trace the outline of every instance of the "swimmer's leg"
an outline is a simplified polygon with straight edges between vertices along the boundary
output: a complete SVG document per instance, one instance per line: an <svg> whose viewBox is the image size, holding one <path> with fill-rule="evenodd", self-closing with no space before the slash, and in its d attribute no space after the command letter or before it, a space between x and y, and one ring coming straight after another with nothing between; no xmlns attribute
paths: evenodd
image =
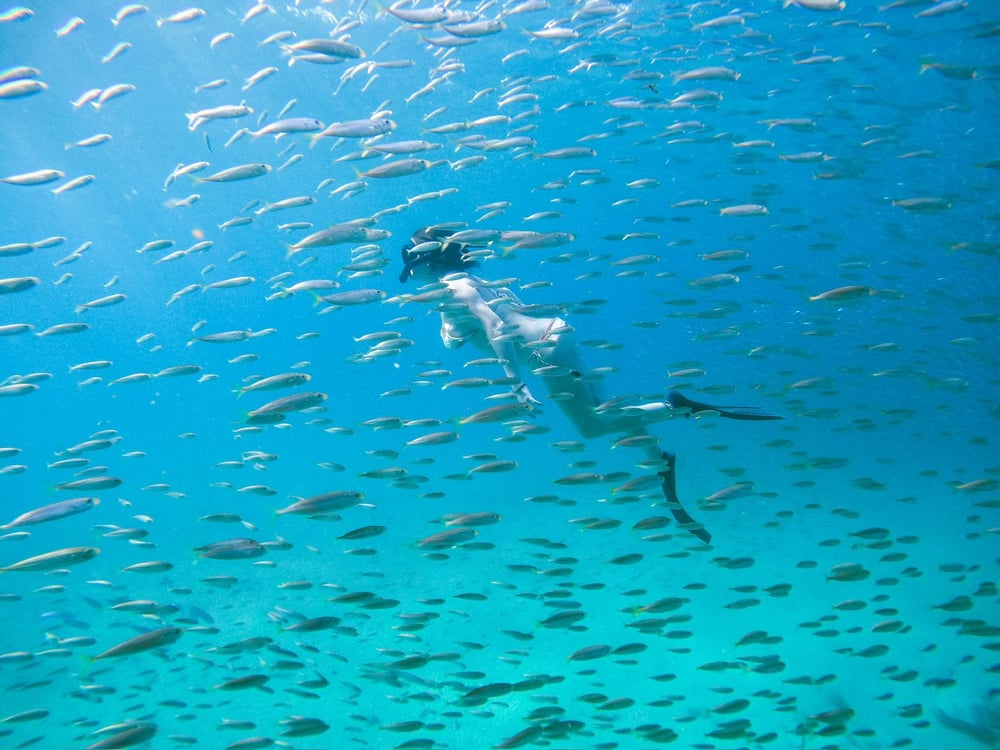
<svg viewBox="0 0 1000 750"><path fill-rule="evenodd" d="M578 373L573 372L565 375L543 377L550 398L555 400L556 404L574 426L581 437L590 439L606 435L618 431L618 421L597 411L595 407L597 404L588 383L583 382Z"/></svg>
<svg viewBox="0 0 1000 750"><path fill-rule="evenodd" d="M545 372L541 373L549 395L572 423L581 437L589 439L617 432L627 432L640 422L634 416L624 420L617 417L600 412L597 407L604 403L598 384L586 376L588 369L581 356L572 331L566 330L553 335L549 340L554 344L536 357Z"/></svg>
<svg viewBox="0 0 1000 750"><path fill-rule="evenodd" d="M722 417L738 420L754 421L777 420L784 418L778 415L762 411L755 407L728 406L724 407L693 401L677 391L671 391L668 395L668 403L674 409L684 409L693 414L705 411L716 412Z"/></svg>
<svg viewBox="0 0 1000 750"><path fill-rule="evenodd" d="M676 455L665 452L661 456L668 464L667 468L658 473L662 480L662 486L667 506L677 523L705 543L710 543L711 535L704 527L693 519L682 506L677 496L675 484L676 479L675 475Z"/></svg>

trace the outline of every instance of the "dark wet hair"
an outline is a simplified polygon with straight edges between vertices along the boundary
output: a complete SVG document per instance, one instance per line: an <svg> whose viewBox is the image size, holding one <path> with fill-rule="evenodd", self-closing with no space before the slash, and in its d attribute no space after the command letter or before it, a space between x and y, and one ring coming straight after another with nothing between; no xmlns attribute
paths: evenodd
<svg viewBox="0 0 1000 750"><path fill-rule="evenodd" d="M478 263L465 257L470 245L463 242L452 242L447 240L456 230L443 227L425 227L414 232L410 239L401 249L403 267L399 279L403 284L418 266L425 266L433 273L439 276L476 267ZM413 248L420 244L434 241L442 243L440 248L417 253L412 252Z"/></svg>

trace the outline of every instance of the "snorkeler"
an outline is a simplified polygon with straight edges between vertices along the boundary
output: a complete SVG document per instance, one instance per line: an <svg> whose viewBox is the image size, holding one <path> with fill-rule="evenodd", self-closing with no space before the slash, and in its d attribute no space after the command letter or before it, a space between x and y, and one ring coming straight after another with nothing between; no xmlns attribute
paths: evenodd
<svg viewBox="0 0 1000 750"><path fill-rule="evenodd" d="M541 406L522 376L525 367L545 382L548 398L554 401L584 439L619 433L637 437L648 436L646 427L651 421L711 411L722 417L743 420L769 420L782 418L750 407L719 407L691 400L672 390L666 401L629 405L603 399L581 358L572 327L559 317L538 317L507 288L497 286L469 273L478 266L477 256L490 253L477 230L459 231L463 225L445 224L418 229L402 249L403 269L399 277L402 284L410 279L446 285L451 297L438 308L442 316L441 337L446 347L455 348L468 343L496 355L514 395L526 410L533 413ZM657 450L654 438L644 444L650 458L662 467L659 473L667 506L678 523L707 544L712 536L683 509L675 491L675 455Z"/></svg>

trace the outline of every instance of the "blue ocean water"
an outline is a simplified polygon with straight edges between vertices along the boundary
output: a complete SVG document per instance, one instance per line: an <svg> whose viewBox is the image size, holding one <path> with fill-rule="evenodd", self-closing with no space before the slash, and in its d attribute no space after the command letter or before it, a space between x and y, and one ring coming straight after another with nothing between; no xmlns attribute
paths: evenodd
<svg viewBox="0 0 1000 750"><path fill-rule="evenodd" d="M40 3L0 14L0 58L11 79L44 81L40 92L0 98L2 178L58 169L59 181L0 185L0 279L37 278L32 287L0 296L0 330L1 520L81 494L100 497L95 509L47 523L6 528L0 548L3 566L69 546L101 549L84 563L0 575L2 747L417 747L974 748L1000 745L997 699L997 322L997 9L986 1L854 3L826 12L796 3L546 2L382 6L371 2L206 5L191 21L168 20L184 6ZM677 389L696 401L757 407L785 417L768 423L682 416L649 427L677 460L677 494L713 537L707 546L676 524L644 530L641 520L670 515L643 451L577 435L536 375L527 381L544 406L531 418L463 425L458 420L507 400L508 388L448 385L464 377L501 378L497 366L469 364L484 353L441 346L437 302L407 301L417 285L399 283L399 248L416 228L452 221L487 230L573 233L562 246L514 251L501 239L475 272L484 279L506 279L525 304L560 305L606 395L647 403ZM332 224L373 217L392 237L375 243L387 264L364 276L345 271L359 242L288 253L288 245ZM276 121L280 112L330 123L389 116L397 127L379 139L232 136ZM385 291L385 301L336 309L281 289L312 278ZM374 145L421 139L441 147L407 156L435 163L420 173L382 180L357 174L384 163ZM323 520L276 512L296 499L339 490L364 492L364 503ZM472 539L441 550L419 545L452 513L500 513ZM246 414L277 397L310 390L328 395L322 407L257 425ZM350 42L366 55L315 63L280 45L328 37ZM203 558L195 548L243 536L268 546L260 558ZM142 632L181 627L176 641L122 656L95 657ZM233 392L257 378L292 371L312 376L295 391ZM226 183L193 179L254 162L272 166L267 175ZM254 112L189 127L188 112L244 103ZM370 357L366 333L393 330L413 344ZM83 476L116 476L119 486L94 491L54 489ZM457 431L457 441L429 446L405 444L432 431ZM410 24L392 12L440 10L444 21ZM194 337L231 331L260 333L239 342L209 344ZM80 98L120 84L134 87L95 105ZM267 204L302 195L313 204L263 212ZM862 580L836 580L845 562L863 566ZM295 624L332 615L337 625L305 631ZM50 326L80 322L85 331L41 336ZM365 539L340 538L367 525L385 529ZM562 159L553 151L581 146L594 154ZM165 184L179 165L210 164ZM76 312L76 307L115 294L125 299ZM583 616L559 627L547 618L572 611ZM253 280L232 288L205 287L238 276ZM136 253L152 240L173 240L170 248ZM193 374L144 378L186 364ZM531 145L503 148L506 137L531 138ZM52 193L83 174L93 182ZM122 569L159 560L153 573ZM498 460L507 471L471 471ZM101 133L104 143L66 148ZM222 686L253 675L255 687Z"/></svg>

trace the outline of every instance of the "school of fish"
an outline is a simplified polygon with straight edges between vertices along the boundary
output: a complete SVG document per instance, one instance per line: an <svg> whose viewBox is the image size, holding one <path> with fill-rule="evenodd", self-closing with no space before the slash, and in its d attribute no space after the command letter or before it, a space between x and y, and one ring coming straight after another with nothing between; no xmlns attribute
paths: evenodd
<svg viewBox="0 0 1000 750"><path fill-rule="evenodd" d="M0 16L0 543L0 747L104 748L775 748L1000 747L1000 574L997 231L1000 11L981 0L710 0L420 0L244 1L185 7L158 2L10 5ZM440 345L441 285L399 284L399 248L418 227L449 224L491 284L517 292L525 315L566 319L611 406L661 401L674 389L706 402L762 407L785 418L756 425L666 412L643 434L581 440L546 398L534 414L515 400L496 356ZM713 539L705 545L672 520L648 448L677 453L677 493Z"/></svg>

